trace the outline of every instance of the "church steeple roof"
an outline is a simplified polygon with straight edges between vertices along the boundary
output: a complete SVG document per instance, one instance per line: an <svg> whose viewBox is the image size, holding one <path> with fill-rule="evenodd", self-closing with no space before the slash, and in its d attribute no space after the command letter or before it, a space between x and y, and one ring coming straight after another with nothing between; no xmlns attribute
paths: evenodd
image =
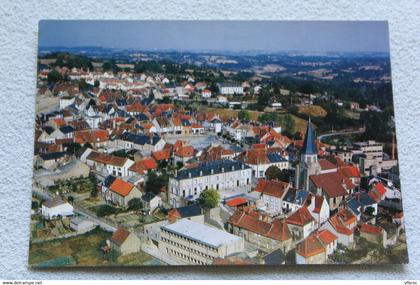
<svg viewBox="0 0 420 285"><path fill-rule="evenodd" d="M317 154L317 150L315 142L315 137L310 117L309 119L303 145L302 154L306 154L310 155Z"/></svg>

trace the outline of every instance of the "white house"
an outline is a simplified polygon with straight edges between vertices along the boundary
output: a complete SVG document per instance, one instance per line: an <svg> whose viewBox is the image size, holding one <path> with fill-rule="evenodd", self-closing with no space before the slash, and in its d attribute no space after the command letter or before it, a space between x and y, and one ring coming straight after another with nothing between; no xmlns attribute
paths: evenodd
<svg viewBox="0 0 420 285"><path fill-rule="evenodd" d="M322 196L318 196L311 194L310 194L308 199L309 201L308 209L311 214L317 223L319 225L320 225L326 222L330 216L330 210L329 205L326 199Z"/></svg>
<svg viewBox="0 0 420 285"><path fill-rule="evenodd" d="M57 198L58 199L55 199L49 200L43 203L41 209L42 216L46 219L52 219L62 217L72 216L73 214L73 206L67 202Z"/></svg>
<svg viewBox="0 0 420 285"><path fill-rule="evenodd" d="M260 179L254 191L261 193L261 198L265 206L266 212L272 217L283 213L282 206L283 197L284 197L290 187L290 184L282 181Z"/></svg>

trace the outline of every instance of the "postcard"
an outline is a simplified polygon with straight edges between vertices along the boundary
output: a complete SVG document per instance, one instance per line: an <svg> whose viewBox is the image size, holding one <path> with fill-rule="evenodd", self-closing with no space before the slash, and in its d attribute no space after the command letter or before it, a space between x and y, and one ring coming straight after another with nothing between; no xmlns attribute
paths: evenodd
<svg viewBox="0 0 420 285"><path fill-rule="evenodd" d="M402 264L408 261L396 138L387 22L378 21L136 21L45 20L39 22L39 35L32 201L30 231L29 266L36 268L75 266L79 267L177 265L215 265Z"/></svg>

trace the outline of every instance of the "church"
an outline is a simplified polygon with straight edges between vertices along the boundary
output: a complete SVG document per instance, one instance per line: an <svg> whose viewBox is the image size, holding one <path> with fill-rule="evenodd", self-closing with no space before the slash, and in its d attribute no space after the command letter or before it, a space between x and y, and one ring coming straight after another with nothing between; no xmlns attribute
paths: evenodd
<svg viewBox="0 0 420 285"><path fill-rule="evenodd" d="M304 140L303 147L300 154L300 163L296 166L295 183L295 187L298 189L303 189L309 192L309 177L312 175L318 175L321 171L321 167L318 160L318 153L315 141L315 136L310 117L309 119Z"/></svg>

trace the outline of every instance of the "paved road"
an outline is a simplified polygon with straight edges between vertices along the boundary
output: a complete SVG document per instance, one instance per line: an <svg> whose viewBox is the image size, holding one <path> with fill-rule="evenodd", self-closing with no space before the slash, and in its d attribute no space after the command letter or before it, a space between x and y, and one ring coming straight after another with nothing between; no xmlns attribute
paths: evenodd
<svg viewBox="0 0 420 285"><path fill-rule="evenodd" d="M340 135L347 135L352 134L363 133L365 132L365 128L362 128L358 130L347 130L335 132L325 134L318 136L318 139L321 141L326 138L328 137Z"/></svg>

